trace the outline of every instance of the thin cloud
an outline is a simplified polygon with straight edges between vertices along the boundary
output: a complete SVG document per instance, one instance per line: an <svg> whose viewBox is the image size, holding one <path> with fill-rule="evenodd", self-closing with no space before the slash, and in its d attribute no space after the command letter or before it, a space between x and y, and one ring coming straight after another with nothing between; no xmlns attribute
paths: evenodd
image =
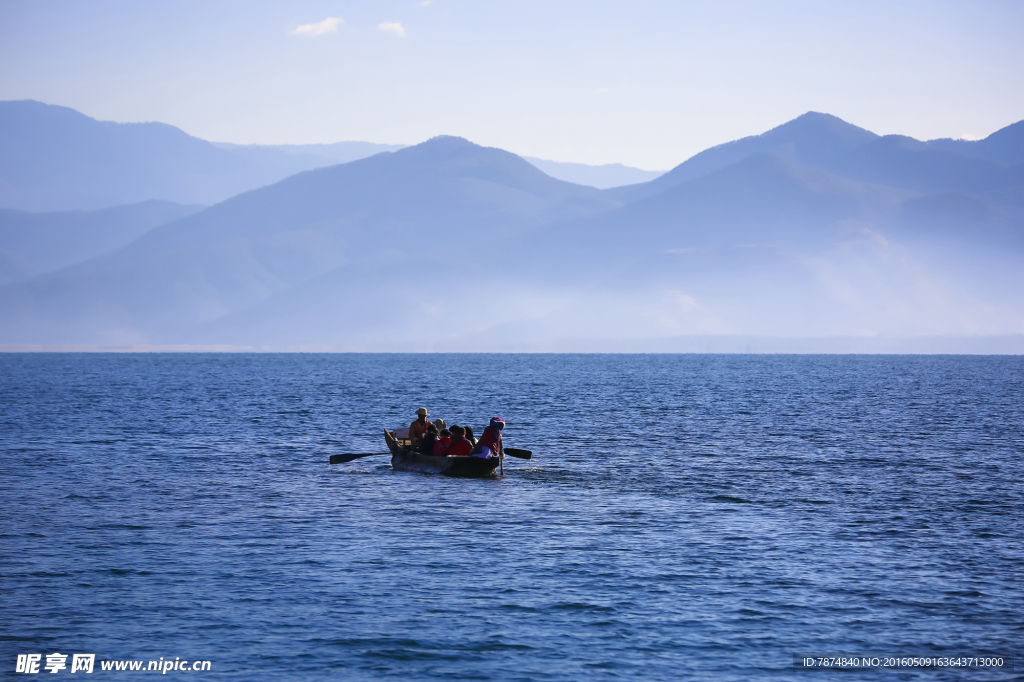
<svg viewBox="0 0 1024 682"><path fill-rule="evenodd" d="M289 35L312 37L318 36L337 31L337 26L343 23L343 19L336 17L329 17L319 22L301 25L290 31Z"/></svg>
<svg viewBox="0 0 1024 682"><path fill-rule="evenodd" d="M423 7L427 7L431 5L433 1L434 0L422 0L422 2L420 3Z"/></svg>
<svg viewBox="0 0 1024 682"><path fill-rule="evenodd" d="M399 22L392 22L390 23L382 23L378 25L379 30L386 31L390 31L401 37L406 37L406 30Z"/></svg>
<svg viewBox="0 0 1024 682"><path fill-rule="evenodd" d="M610 93L610 89L601 87L603 88L598 88L595 90L595 94L600 96L607 95Z"/></svg>

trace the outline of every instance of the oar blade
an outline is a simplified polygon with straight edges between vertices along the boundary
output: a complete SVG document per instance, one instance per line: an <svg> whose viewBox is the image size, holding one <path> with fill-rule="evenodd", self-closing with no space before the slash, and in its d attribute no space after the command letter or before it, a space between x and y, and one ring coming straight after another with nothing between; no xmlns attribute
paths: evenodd
<svg viewBox="0 0 1024 682"><path fill-rule="evenodd" d="M532 458L532 451L523 449L515 448L507 448L507 447L502 450L507 455L518 458L528 460Z"/></svg>
<svg viewBox="0 0 1024 682"><path fill-rule="evenodd" d="M349 462L359 458L370 456L381 455L391 453L345 453L343 454L339 454L331 455L329 459L329 464L337 464Z"/></svg>

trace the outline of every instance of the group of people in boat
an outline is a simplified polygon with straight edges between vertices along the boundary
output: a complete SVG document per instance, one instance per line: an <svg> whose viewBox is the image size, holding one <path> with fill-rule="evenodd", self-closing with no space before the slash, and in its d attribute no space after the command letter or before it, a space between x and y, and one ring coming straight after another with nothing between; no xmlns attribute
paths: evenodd
<svg viewBox="0 0 1024 682"><path fill-rule="evenodd" d="M501 437L506 422L501 417L492 417L478 440L471 427L457 425L447 426L442 418L431 422L426 419L430 415L426 409L421 407L416 411L417 419L410 424L409 435L412 449L421 454L442 457L453 456L498 457L502 451Z"/></svg>

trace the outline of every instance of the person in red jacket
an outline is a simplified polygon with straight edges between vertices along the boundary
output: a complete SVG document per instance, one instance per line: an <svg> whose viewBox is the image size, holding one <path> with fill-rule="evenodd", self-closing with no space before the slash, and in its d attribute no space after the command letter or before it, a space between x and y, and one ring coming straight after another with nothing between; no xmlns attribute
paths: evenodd
<svg viewBox="0 0 1024 682"><path fill-rule="evenodd" d="M450 428L452 435L452 441L448 453L449 456L467 456L471 455L473 449L473 445L469 440L465 438L465 428L455 425Z"/></svg>
<svg viewBox="0 0 1024 682"><path fill-rule="evenodd" d="M449 453L448 451L452 443L451 432L446 429L440 432L440 436L434 448L433 456L438 457L446 457Z"/></svg>
<svg viewBox="0 0 1024 682"><path fill-rule="evenodd" d="M501 451L502 446L501 442L502 432L505 425L505 421L498 417L492 417L488 426L479 439L476 446L473 451L474 456L485 458L492 457L497 457Z"/></svg>

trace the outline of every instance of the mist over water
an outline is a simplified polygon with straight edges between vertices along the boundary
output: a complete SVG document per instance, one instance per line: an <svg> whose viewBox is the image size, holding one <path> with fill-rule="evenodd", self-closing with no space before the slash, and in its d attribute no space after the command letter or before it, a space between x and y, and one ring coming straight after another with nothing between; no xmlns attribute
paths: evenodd
<svg viewBox="0 0 1024 682"><path fill-rule="evenodd" d="M97 659L211 659L213 679L268 680L342 679L649 680L806 679L792 668L793 652L886 652L905 654L1015 650L1021 642L1024 362L1020 357L801 356L2 354L0 360L4 599L2 657L7 667L18 653L97 653ZM382 451L381 428L407 424L420 404L445 420L481 428L495 413L508 419L507 443L534 450L533 461L506 459L504 479L466 480L393 472L384 456L328 467L330 453ZM900 679L963 679L963 671L900 672ZM1010 679L1005 675L972 671L970 679Z"/></svg>

